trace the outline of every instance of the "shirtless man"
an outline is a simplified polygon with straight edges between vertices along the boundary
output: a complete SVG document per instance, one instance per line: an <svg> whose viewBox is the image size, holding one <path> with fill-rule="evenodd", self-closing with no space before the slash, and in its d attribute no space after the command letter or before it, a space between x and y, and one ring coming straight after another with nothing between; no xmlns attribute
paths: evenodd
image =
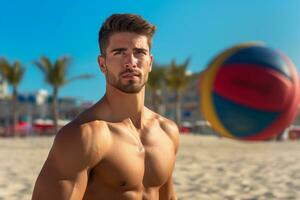
<svg viewBox="0 0 300 200"><path fill-rule="evenodd" d="M37 179L33 194L33 200L153 200L176 200L172 177L175 162L175 158L179 143L179 132L175 123L146 108L144 104L145 84L148 78L148 74L151 70L153 59L150 52L152 37L156 28L139 16L130 14L115 14L108 18L101 28L99 34L99 41L101 54L98 58L99 66L106 79L106 92L103 98L89 109L81 114L73 121L60 130L55 139L46 161Z"/></svg>

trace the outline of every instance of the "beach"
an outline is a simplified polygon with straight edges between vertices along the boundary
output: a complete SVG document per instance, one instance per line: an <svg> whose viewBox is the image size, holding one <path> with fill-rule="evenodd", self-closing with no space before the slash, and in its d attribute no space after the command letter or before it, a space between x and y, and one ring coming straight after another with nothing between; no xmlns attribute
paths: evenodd
<svg viewBox="0 0 300 200"><path fill-rule="evenodd" d="M291 200L300 200L300 141L262 142L245 142L211 136L189 135L181 135L181 145L178 154L174 174L174 180L176 192L179 200ZM53 141L53 137L26 137L24 138L0 138L0 200L30 200L35 180L46 158Z"/></svg>

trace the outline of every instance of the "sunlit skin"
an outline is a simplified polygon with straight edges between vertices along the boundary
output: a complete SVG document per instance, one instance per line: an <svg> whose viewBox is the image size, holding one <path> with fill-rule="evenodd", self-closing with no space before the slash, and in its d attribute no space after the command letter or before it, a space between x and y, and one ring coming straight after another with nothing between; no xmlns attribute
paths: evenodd
<svg viewBox="0 0 300 200"><path fill-rule="evenodd" d="M148 78L148 74L151 70L153 60L148 43L148 37L141 35L127 32L113 33L110 38L105 54L98 57L99 66L106 79L106 92L103 98L89 109L81 114L73 121L61 129L56 137L47 159L36 182L33 195L33 200L55 199L60 200L70 199L99 200L172 200L176 199L172 178L177 150L179 145L179 132L175 123L155 113L144 106L145 84Z"/></svg>

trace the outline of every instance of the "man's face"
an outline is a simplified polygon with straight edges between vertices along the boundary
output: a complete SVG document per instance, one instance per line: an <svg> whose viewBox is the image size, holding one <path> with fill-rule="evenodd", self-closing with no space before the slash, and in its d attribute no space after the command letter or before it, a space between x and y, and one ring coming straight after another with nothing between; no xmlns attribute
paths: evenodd
<svg viewBox="0 0 300 200"><path fill-rule="evenodd" d="M110 36L108 45L106 49L106 56L100 56L98 60L102 71L105 74L107 83L120 90L126 93L138 93L144 86L148 78L148 74L151 70L152 64L152 55L150 55L150 51L148 43L148 40L146 36L128 32L122 32L116 33Z"/></svg>

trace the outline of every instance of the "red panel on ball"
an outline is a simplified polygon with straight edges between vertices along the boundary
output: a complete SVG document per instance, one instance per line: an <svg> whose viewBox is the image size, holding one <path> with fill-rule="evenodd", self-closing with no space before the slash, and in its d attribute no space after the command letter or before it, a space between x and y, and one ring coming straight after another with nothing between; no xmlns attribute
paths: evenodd
<svg viewBox="0 0 300 200"><path fill-rule="evenodd" d="M269 68L265 68L262 66L258 66L254 64L231 64L222 66L217 73L216 78L214 84L214 91L220 95L224 97L242 105L250 107L267 111L280 111L285 110L287 105L292 97L294 89L292 81L282 74L274 70Z"/></svg>
<svg viewBox="0 0 300 200"><path fill-rule="evenodd" d="M244 138L242 139L251 140L264 140L268 138L273 137L275 136L286 128L293 121L299 110L300 96L300 86L298 76L298 74L294 65L290 59L286 56L282 54L281 55L286 62L291 72L292 76L293 87L292 91L294 91L294 92L289 100L288 105L288 106L284 112L282 113L278 119L262 132L257 134L257 135Z"/></svg>

